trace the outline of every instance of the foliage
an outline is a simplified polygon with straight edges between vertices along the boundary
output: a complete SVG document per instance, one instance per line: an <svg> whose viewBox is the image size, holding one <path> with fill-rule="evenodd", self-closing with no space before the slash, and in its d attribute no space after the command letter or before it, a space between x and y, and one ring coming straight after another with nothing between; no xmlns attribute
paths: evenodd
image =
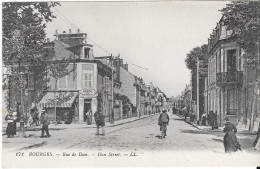
<svg viewBox="0 0 260 169"><path fill-rule="evenodd" d="M127 96L116 93L114 95L115 100L121 100L122 101L123 109L123 114L126 115L128 113L130 105L131 106L132 105L131 102Z"/></svg>
<svg viewBox="0 0 260 169"><path fill-rule="evenodd" d="M239 47L240 46L245 52L245 56L244 54L245 60L247 65L255 68L257 64L257 53L259 52L260 38L260 2L259 0L257 1L235 1L230 4L227 4L227 6L221 10L221 11L223 15L223 21L225 25L226 25L228 30L232 30L234 36L237 37Z"/></svg>
<svg viewBox="0 0 260 169"><path fill-rule="evenodd" d="M12 82L7 85L3 85L3 89L11 88L11 98L7 97L9 99L14 99L14 103L19 102L20 98L19 90L20 90L18 83L19 81L19 73L21 72L34 74L33 76L34 86L33 91L27 91L29 92L28 96L29 100L27 99L24 101L28 101L28 107L31 100L37 100L42 89L45 88L47 82L46 75L47 66L45 63L46 57L43 55L44 51L43 44L45 40L46 35L45 31L46 23L52 20L54 17L50 9L60 3L54 2L4 2L2 8L2 38L3 48L2 52L3 56L3 62L5 67L9 67L13 68L9 72L10 76L4 76L5 78L9 78L10 82ZM6 82L6 79L3 79L3 82ZM25 105L26 108L26 102Z"/></svg>
<svg viewBox="0 0 260 169"><path fill-rule="evenodd" d="M200 66L199 64L200 69L199 74L203 76L207 75L207 48L208 48L206 44L205 44L200 47L196 47L191 50L187 55L185 60L187 68L194 72L196 72L197 66L197 57L198 57L200 61Z"/></svg>

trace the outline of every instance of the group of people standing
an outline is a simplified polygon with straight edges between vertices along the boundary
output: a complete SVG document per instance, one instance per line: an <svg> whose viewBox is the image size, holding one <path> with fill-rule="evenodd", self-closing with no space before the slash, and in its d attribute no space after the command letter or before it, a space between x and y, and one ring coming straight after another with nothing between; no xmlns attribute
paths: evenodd
<svg viewBox="0 0 260 169"><path fill-rule="evenodd" d="M7 123L6 134L8 139L9 138L14 137L15 134L16 136L16 123L18 118L17 117L17 113L14 109L10 108L9 111L10 112L6 115L5 119ZM41 131L41 137L46 137L50 137L49 131L48 127L50 123L48 115L45 112L45 110L42 110L42 112L40 118L39 118L35 116L34 120L31 123L30 119L27 123L31 124L30 125L30 126L34 123L36 123L36 127L37 125L38 127L39 123L42 124ZM46 136L44 134L45 131L46 135ZM32 112L31 110L30 112Z"/></svg>

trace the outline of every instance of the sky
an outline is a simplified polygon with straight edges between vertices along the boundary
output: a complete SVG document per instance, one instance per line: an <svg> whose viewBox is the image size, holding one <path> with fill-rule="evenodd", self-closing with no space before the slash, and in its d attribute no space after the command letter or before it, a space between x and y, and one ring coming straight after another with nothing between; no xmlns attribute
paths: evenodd
<svg viewBox="0 0 260 169"><path fill-rule="evenodd" d="M54 40L55 29L60 33L71 30L75 32L78 27L82 33L87 33L87 43L93 44L94 57L111 55L117 56L120 52L120 56L124 61L128 63L130 72L138 76L143 78L146 84L152 83L157 86L169 97L175 96L181 93L184 89L186 84L190 83L190 70L187 69L185 63L186 54L196 47L207 43L207 40L221 17L220 9L224 8L228 2L220 1L207 2L203 1L174 1L169 1L165 2L61 2L61 6L57 6L53 11L57 17L51 22L47 24L46 32L49 39ZM145 70L139 67L147 68Z"/></svg>

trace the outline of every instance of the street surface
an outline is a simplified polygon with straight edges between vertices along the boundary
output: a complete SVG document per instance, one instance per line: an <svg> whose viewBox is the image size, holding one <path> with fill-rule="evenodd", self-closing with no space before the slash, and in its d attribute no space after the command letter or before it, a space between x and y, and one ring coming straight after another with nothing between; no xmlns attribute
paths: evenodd
<svg viewBox="0 0 260 169"><path fill-rule="evenodd" d="M105 136L95 135L96 130L95 125L89 126L84 124L58 125L50 125L51 138L40 138L41 133L40 128L33 127L30 131L26 131L27 138L19 138L18 136L8 139L3 135L3 166L8 167L15 167L18 163L21 167L34 167L38 168L40 163L42 167L72 167L73 165L79 167L127 167L131 166L142 167L152 167L193 166L205 166L206 164L210 166L258 166L260 163L259 159L260 155L259 151L253 150L251 145L256 135L248 134L237 134L238 140L242 146L243 151L230 155L224 153L223 139L224 133L220 131L210 131L200 130L182 120L180 117L170 114L170 123L168 126L167 136L164 140L157 137L160 133L158 123L158 119L159 113L139 120L128 122L115 126L110 126L107 124ZM9 163L10 159L17 163Z"/></svg>
<svg viewBox="0 0 260 169"><path fill-rule="evenodd" d="M200 130L188 124L175 115L170 115L170 122L168 126L167 137L163 139L157 138L160 134L158 123L158 114L132 122L112 127L106 127L106 136L95 135L96 129L94 125L90 126L75 128L70 128L70 125L64 125L64 127L60 127L51 126L50 132L51 136L50 138L40 138L41 130L33 131L26 131L28 138L18 138L18 137L7 139L5 135L3 138L3 146L4 150L31 149L38 149L42 150L52 148L50 149L71 150L75 149L98 150L121 150L140 151L144 150L169 151L206 151L224 153L224 149L222 140L224 135L222 132L206 131ZM252 143L255 136L247 134L237 134L238 139L242 146L247 151L254 151L250 146Z"/></svg>

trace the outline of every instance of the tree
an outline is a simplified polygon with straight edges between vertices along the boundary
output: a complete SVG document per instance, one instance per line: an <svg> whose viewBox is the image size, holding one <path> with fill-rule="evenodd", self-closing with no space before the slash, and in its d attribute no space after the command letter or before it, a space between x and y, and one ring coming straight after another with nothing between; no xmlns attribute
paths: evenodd
<svg viewBox="0 0 260 169"><path fill-rule="evenodd" d="M202 112L205 110L203 109L204 97L203 92L205 87L204 82L204 78L207 77L208 71L208 61L207 54L208 46L207 44L201 45L203 46L193 48L187 55L185 60L187 68L191 70L191 79L192 91L191 89L192 94L192 98L190 97L191 100L196 100L197 90L197 57L199 60L199 84L199 96L200 112Z"/></svg>
<svg viewBox="0 0 260 169"><path fill-rule="evenodd" d="M204 76L207 75L207 52L208 46L205 44L200 47L196 47L191 50L187 55L185 60L187 68L194 72L196 72L197 66L197 57L199 57L200 63L200 75Z"/></svg>
<svg viewBox="0 0 260 169"><path fill-rule="evenodd" d="M34 86L28 94L28 98L25 103L24 107L29 107L32 101L37 101L40 97L40 93L46 86L47 80L46 75L47 65L45 61L48 59L44 54L43 44L45 40L46 36L45 29L46 23L51 21L55 17L50 9L60 3L54 2L3 2L2 13L2 34L3 52L2 50L3 58L3 62L5 67L11 67L9 76L3 76L9 79L9 83L3 84L3 90L10 88L9 93L11 90L11 98L15 98L11 103L17 103L21 99L19 84L19 73L23 72L27 74L31 74L33 75L29 78L33 78ZM3 79L5 83L7 79ZM10 97L6 97L6 98L10 99ZM16 105L12 104L14 106Z"/></svg>
<svg viewBox="0 0 260 169"><path fill-rule="evenodd" d="M260 2L259 0L257 1L235 1L230 4L227 4L227 6L221 10L223 17L224 25L226 25L228 30L232 30L234 36L237 37L237 41L239 46L245 51L245 55L244 55L246 63L248 66L252 66L256 68L258 63L257 58L257 53L259 52L260 38Z"/></svg>
<svg viewBox="0 0 260 169"><path fill-rule="evenodd" d="M260 55L259 51L260 47L260 0L256 1L235 1L225 7L221 11L223 15L223 19L224 25L226 25L228 30L232 31L233 35L237 40L238 45L244 50L244 62L248 71L245 72L250 72L250 71L255 73L254 85L253 90L253 99L251 103L245 103L251 106L251 111L250 130L253 130L255 112L257 101L257 89L259 85L260 77ZM250 88L246 85L244 85L245 89ZM246 74L247 77L250 74Z"/></svg>

